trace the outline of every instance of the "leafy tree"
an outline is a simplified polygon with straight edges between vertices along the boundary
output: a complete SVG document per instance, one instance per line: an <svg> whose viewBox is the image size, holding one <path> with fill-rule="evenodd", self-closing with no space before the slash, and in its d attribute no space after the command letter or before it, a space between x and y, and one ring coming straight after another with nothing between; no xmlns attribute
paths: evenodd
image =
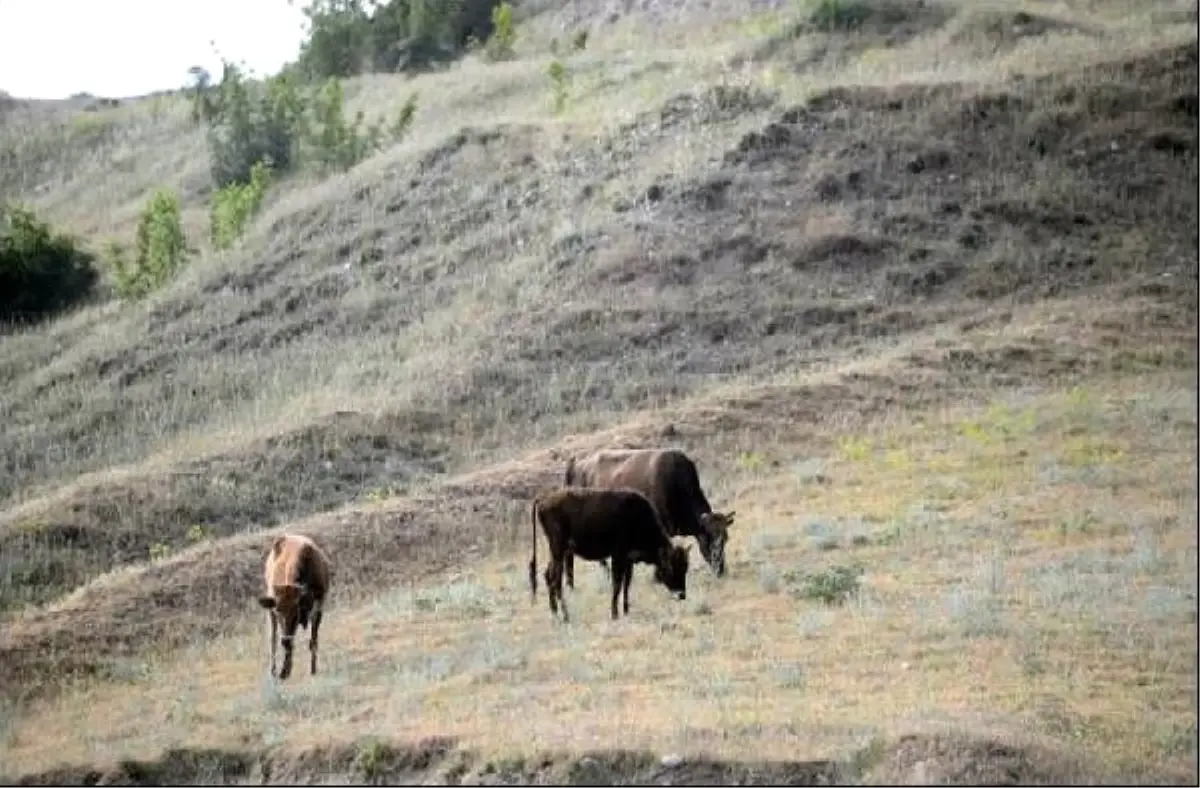
<svg viewBox="0 0 1200 788"><path fill-rule="evenodd" d="M361 71L370 38L368 9L361 0L311 0L301 9L307 20L306 39L302 45L298 62L306 76L311 79L353 76Z"/></svg>
<svg viewBox="0 0 1200 788"><path fill-rule="evenodd" d="M499 0L288 0L293 3L301 2L307 22L306 39L297 62L306 79L319 81L332 77L344 78L367 70L386 72L423 70L435 64L449 61L463 54L472 38L483 42L491 35L494 26L492 15Z"/></svg>
<svg viewBox="0 0 1200 788"><path fill-rule="evenodd" d="M188 72L191 82L188 90L191 94L193 121L197 123L210 122L215 116L217 109L212 96L212 78L208 70L200 66L192 66Z"/></svg>
<svg viewBox="0 0 1200 788"><path fill-rule="evenodd" d="M249 183L252 166L267 159L275 172L286 172L293 167L304 132L306 103L293 76L285 72L267 80L264 85L250 85L236 65L225 63L223 79L218 87L216 112L210 122L209 144L213 182L220 189L234 183Z"/></svg>

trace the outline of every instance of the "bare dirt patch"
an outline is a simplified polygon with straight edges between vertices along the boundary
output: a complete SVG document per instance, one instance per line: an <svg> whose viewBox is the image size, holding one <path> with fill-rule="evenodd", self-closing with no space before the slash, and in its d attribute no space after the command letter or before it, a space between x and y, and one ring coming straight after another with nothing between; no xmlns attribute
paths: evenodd
<svg viewBox="0 0 1200 788"><path fill-rule="evenodd" d="M455 748L451 742L437 741L412 747L396 747L376 740L355 745L311 751L304 754L175 750L154 761L127 761L107 770L63 770L25 777L12 784L27 785L190 785L199 783L208 785L385 784L464 785L836 785L840 765L830 762L737 763L700 759L663 762L652 753L635 751L603 751L579 754L548 753L527 758L490 760Z"/></svg>
<svg viewBox="0 0 1200 788"><path fill-rule="evenodd" d="M1054 33L1076 33L1095 36L1095 31L1068 21L1026 11L1019 11L992 9L972 9L960 13L955 19L948 37L950 43L978 50L980 55L990 55L1014 49L1027 39Z"/></svg>
<svg viewBox="0 0 1200 788"><path fill-rule="evenodd" d="M942 2L903 3L892 0L846 0L839 2L817 2L797 5L801 10L800 18L783 20L781 28L743 58L786 63L793 71L804 72L811 69L844 67L866 52L876 49L898 48L937 31L955 17L954 7Z"/></svg>
<svg viewBox="0 0 1200 788"><path fill-rule="evenodd" d="M723 761L700 757L660 756L646 751L602 751L568 754L548 752L524 758L492 759L458 748L452 739L433 739L409 746L395 746L378 739L295 754L286 751L234 752L215 750L173 750L152 761L127 760L106 769L59 769L10 781L17 785L284 785L311 784L532 785L779 785L812 786L845 784L914 785L1079 785L1097 784L1109 776L1090 772L1063 755L1038 747L1020 748L992 740L972 740L964 736L945 737L909 735L894 743L877 742L840 760L800 762L775 761L757 762ZM1162 781L1157 784L1184 784L1169 777Z"/></svg>

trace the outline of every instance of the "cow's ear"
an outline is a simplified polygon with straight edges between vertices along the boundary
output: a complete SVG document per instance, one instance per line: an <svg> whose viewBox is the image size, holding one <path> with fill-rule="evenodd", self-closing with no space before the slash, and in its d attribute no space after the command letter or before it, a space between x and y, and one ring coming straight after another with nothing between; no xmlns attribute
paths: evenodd
<svg viewBox="0 0 1200 788"><path fill-rule="evenodd" d="M733 524L734 519L736 515L736 510L730 510L726 515L726 525L728 526Z"/></svg>
<svg viewBox="0 0 1200 788"><path fill-rule="evenodd" d="M258 601L259 605L265 609L273 609L276 605L276 600L270 596L259 596Z"/></svg>

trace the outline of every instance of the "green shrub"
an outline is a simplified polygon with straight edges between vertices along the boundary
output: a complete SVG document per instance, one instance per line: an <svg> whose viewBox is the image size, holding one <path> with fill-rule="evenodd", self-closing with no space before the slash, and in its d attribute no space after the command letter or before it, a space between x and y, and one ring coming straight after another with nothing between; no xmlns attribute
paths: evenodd
<svg viewBox="0 0 1200 788"><path fill-rule="evenodd" d="M858 592L863 570L859 565L843 566L839 565L814 573L804 573L800 578L800 585L793 592L797 598L817 600L829 605L841 605Z"/></svg>
<svg viewBox="0 0 1200 788"><path fill-rule="evenodd" d="M258 86L245 79L236 65L226 63L222 81L203 101L195 117L209 122L209 143L213 181L218 190L252 183L252 170L257 163L267 161L275 178L295 169L301 161L326 171L345 170L382 148L388 131L396 142L406 136L415 118L417 95L414 91L390 126L381 117L368 125L362 111L346 119L342 80L332 77L310 92L302 91L295 74L286 71ZM214 243L233 242L230 238L215 241L221 231L214 228Z"/></svg>
<svg viewBox="0 0 1200 788"><path fill-rule="evenodd" d="M251 169L250 182L245 184L233 183L219 190L214 194L210 212L210 238L215 249L222 250L230 248L243 234L248 223L259 211L270 183L270 167L268 161L257 162Z"/></svg>
<svg viewBox="0 0 1200 788"><path fill-rule="evenodd" d="M113 272L116 289L121 296L128 299L140 299L165 283L182 266L190 252L182 226L179 198L173 191L163 189L156 192L143 208L139 218L135 247L135 257L131 264L126 258L123 248L116 244L109 246L109 262Z"/></svg>
<svg viewBox="0 0 1200 788"><path fill-rule="evenodd" d="M343 93L340 80L331 79L318 90L310 102L311 110L308 139L309 157L323 170L346 170L381 149L384 143L384 123L379 119L366 126L364 113L360 110L349 123L345 117ZM413 92L407 99L388 129L393 141L400 141L411 129L417 110L417 93Z"/></svg>
<svg viewBox="0 0 1200 788"><path fill-rule="evenodd" d="M492 9L492 16L493 30L487 41L486 50L490 60L505 60L513 58L515 54L516 33L513 18L513 10L511 4L507 2L501 2Z"/></svg>
<svg viewBox="0 0 1200 788"><path fill-rule="evenodd" d="M313 159L321 168L329 170L346 170L366 156L367 140L363 130L364 115L361 111L356 114L352 122L347 122L344 112L344 98L341 80L329 79L315 93L310 104L311 110L309 136Z"/></svg>
<svg viewBox="0 0 1200 788"><path fill-rule="evenodd" d="M552 84L552 92L555 114L561 114L565 108L568 92L569 75L564 65L560 61L556 60L550 63L548 67L548 75Z"/></svg>
<svg viewBox="0 0 1200 788"><path fill-rule="evenodd" d="M53 232L48 224L38 219L32 209L0 202L0 322L34 322L52 315L80 302L90 293L98 278L93 256L77 245L74 239L64 234Z"/></svg>
<svg viewBox="0 0 1200 788"><path fill-rule="evenodd" d="M419 92L413 91L404 103L390 129L394 141L399 142L408 134L414 122L418 104Z"/></svg>
<svg viewBox="0 0 1200 788"><path fill-rule="evenodd" d="M827 32L854 30L861 27L872 16L873 10L868 0L817 0L808 15L808 20L811 25Z"/></svg>

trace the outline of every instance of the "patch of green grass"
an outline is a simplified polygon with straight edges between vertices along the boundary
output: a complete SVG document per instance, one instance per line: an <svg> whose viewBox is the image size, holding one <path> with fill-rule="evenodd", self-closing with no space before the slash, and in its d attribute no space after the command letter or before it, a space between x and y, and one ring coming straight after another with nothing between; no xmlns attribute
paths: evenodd
<svg viewBox="0 0 1200 788"><path fill-rule="evenodd" d="M853 436L839 436L837 443L840 456L847 462L865 462L872 454L874 450L873 444L865 438Z"/></svg>
<svg viewBox="0 0 1200 788"><path fill-rule="evenodd" d="M859 565L836 565L814 572L797 572L792 578L795 583L792 593L795 598L819 601L828 605L841 605L858 593L861 579L865 569Z"/></svg>

